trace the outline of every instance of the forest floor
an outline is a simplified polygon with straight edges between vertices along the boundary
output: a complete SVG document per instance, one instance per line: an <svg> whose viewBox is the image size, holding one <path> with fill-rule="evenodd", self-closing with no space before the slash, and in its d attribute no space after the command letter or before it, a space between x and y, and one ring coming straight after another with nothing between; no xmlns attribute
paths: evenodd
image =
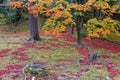
<svg viewBox="0 0 120 80"><path fill-rule="evenodd" d="M24 67L29 64L38 64L44 66L50 72L49 76L49 80L109 80L108 77L111 80L120 80L120 45L118 44L113 43L98 39L91 39L83 38L82 41L84 45L83 47L77 46L76 45L76 38L72 37L72 35L68 34L63 34L63 35L59 37L51 36L47 36L42 33L40 35L43 40L35 43L28 43L24 40L27 39L29 35L24 33L19 33L15 34L9 33L2 33L4 32L0 33L0 80L5 80L3 79L7 78L7 80L23 80L23 76L22 72L21 72ZM96 61L90 61L90 55L94 54L92 53L96 53L99 54ZM27 80L31 80L29 76L27 76Z"/></svg>

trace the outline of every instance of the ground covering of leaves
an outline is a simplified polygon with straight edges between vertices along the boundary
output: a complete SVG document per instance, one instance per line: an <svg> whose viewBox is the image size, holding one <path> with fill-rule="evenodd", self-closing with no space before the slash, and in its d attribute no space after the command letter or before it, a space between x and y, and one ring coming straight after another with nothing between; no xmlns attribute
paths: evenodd
<svg viewBox="0 0 120 80"><path fill-rule="evenodd" d="M82 41L83 42L85 46L84 47L80 47L76 46L76 38L72 37L72 35L68 34L64 34L59 37L45 36L44 34L40 34L42 39L44 39L42 41L34 43L27 43L23 40L25 39L29 36L28 35L23 33L18 33L14 35L0 35L0 80L2 80L6 78L9 80L23 80L23 76L21 70L28 64L39 64L45 66L47 70L48 69L50 73L49 80L105 80L106 77L110 77L111 79L112 80L119 80L120 78L120 45L105 41L97 39L94 39L90 40L86 38L83 38ZM97 53L101 55L97 58L97 61L90 62L88 59L92 53ZM28 75L27 80L30 80L29 76Z"/></svg>

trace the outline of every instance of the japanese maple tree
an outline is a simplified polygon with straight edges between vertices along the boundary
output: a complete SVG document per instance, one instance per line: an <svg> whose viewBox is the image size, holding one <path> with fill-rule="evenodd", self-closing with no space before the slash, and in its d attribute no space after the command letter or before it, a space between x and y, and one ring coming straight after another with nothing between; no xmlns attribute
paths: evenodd
<svg viewBox="0 0 120 80"><path fill-rule="evenodd" d="M120 25L118 20L112 19L112 16L114 16L114 14L118 8L118 6L114 5L113 6L108 3L111 3L107 0L100 0L96 1L96 2L93 6L95 11L99 13L95 13L99 15L93 17L92 19L88 20L87 24L86 24L88 36L91 37L108 38L107 37L110 33L114 33L118 35L120 35L120 34L117 30L117 29Z"/></svg>

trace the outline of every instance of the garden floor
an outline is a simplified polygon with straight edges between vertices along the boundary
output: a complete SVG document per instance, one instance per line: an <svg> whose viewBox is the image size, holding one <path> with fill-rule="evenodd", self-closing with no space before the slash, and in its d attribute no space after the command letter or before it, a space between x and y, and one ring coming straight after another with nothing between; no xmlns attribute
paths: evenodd
<svg viewBox="0 0 120 80"><path fill-rule="evenodd" d="M3 79L7 78L7 80L23 80L23 76L22 72L21 72L24 67L29 64L38 64L44 66L50 72L49 76L49 80L106 80L104 79L109 80L105 78L111 78L110 80L120 80L120 45L118 44L113 43L98 39L93 39L83 38L82 41L84 45L83 47L77 46L76 45L76 38L72 37L72 35L66 34L64 34L59 37L47 36L42 33L40 35L43 40L42 41L38 41L35 43L28 43L24 40L27 39L29 35L24 33L11 34L5 33L1 33L0 36L0 80L5 80ZM92 53L96 53L100 55L97 57L97 61L90 61L90 55L94 54ZM31 80L29 76L27 76L27 80Z"/></svg>

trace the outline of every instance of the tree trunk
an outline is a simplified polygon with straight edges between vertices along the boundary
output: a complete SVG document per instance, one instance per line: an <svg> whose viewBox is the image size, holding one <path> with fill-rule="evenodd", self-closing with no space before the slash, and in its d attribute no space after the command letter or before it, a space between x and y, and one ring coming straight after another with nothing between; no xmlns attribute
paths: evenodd
<svg viewBox="0 0 120 80"><path fill-rule="evenodd" d="M37 20L37 16L36 18L33 14L29 14L29 18L30 28L30 39L33 40L37 41L40 40L39 32L38 27Z"/></svg>
<svg viewBox="0 0 120 80"><path fill-rule="evenodd" d="M76 24L77 36L77 40L78 46L83 46L82 42L81 41L82 36L81 31L81 30L83 26L84 21L83 23L83 17L77 16L76 19Z"/></svg>
<svg viewBox="0 0 120 80"><path fill-rule="evenodd" d="M75 25L74 24L70 24L70 29L69 34L73 34L74 32L74 27ZM71 12L73 16L73 20L76 20L76 16L74 14L75 10L72 10Z"/></svg>
<svg viewBox="0 0 120 80"><path fill-rule="evenodd" d="M82 42L81 41L82 36L81 31L84 23L83 18L84 20L84 17L79 15L76 15L76 24L77 36L77 42L78 46L83 46ZM76 0L76 2L75 0L76 4L82 4L86 3L87 0ZM77 12L79 12L78 10Z"/></svg>
<svg viewBox="0 0 120 80"><path fill-rule="evenodd" d="M75 33L73 32L74 28L73 24L70 24L70 29L69 33L71 34Z"/></svg>
<svg viewBox="0 0 120 80"><path fill-rule="evenodd" d="M39 35L38 25L37 21L37 17L33 14L32 15L29 11L29 16L30 30L30 36L29 41L37 41L41 40L40 36ZM32 7L34 4L35 3L31 3L30 7Z"/></svg>

